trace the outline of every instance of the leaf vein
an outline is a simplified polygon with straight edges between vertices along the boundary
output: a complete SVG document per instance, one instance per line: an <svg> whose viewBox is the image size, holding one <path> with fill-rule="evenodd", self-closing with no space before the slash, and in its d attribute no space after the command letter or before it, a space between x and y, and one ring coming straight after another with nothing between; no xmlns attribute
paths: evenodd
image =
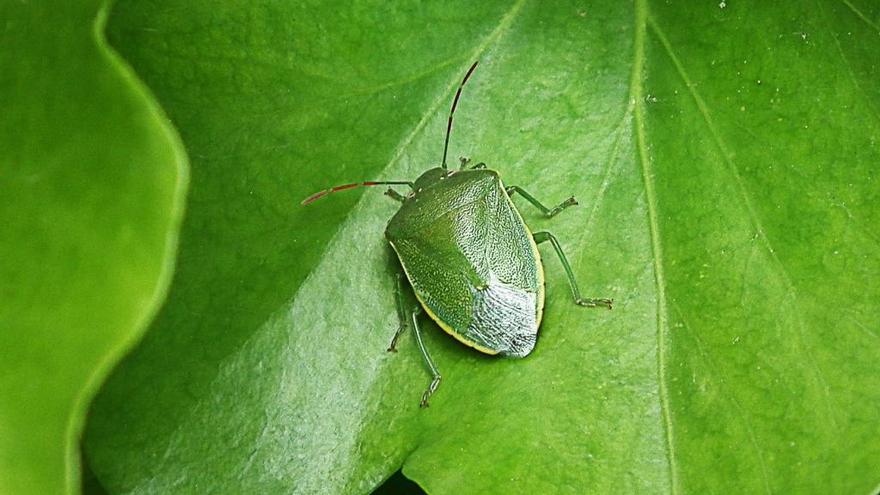
<svg viewBox="0 0 880 495"><path fill-rule="evenodd" d="M653 166L649 156L644 118L644 106L643 87L647 18L647 6L645 0L637 0L635 7L634 48L634 58L630 83L630 104L634 109L634 128L636 136L636 152L642 175L645 192L652 251L654 277L657 296L656 323L658 390L667 450L670 490L672 494L680 493L677 467L675 458L674 435L668 390L666 380L668 335L669 331L665 288L666 284L663 268L656 195L654 188L654 175Z"/></svg>
<svg viewBox="0 0 880 495"><path fill-rule="evenodd" d="M857 8L848 0L842 0L845 5L856 15L869 26L875 30L880 35L880 27L872 21L863 13Z"/></svg>
<svg viewBox="0 0 880 495"><path fill-rule="evenodd" d="M648 23L659 40L683 81L703 118L726 167L734 179L739 193L745 206L751 222L759 238L767 251L772 262L781 280L788 290L796 305L800 305L801 297L786 268L782 262L767 235L742 178L729 150L714 123L705 102L696 90L694 85L674 51L667 37L653 18L649 18ZM797 323L797 344L805 354L816 379L823 393L825 402L828 409L828 417L833 424L837 426L829 387L811 349L804 342L804 319L800 311L796 311Z"/></svg>
<svg viewBox="0 0 880 495"><path fill-rule="evenodd" d="M770 487L769 476L763 450L759 446L751 421L740 403L732 393L722 395L728 398L733 404L737 414L741 417L748 434L750 442L757 455L762 476L765 492L771 495L772 491ZM705 344L699 335L699 332L694 331L681 310L674 302L669 305L675 312L682 323L682 328L686 330L695 341L697 349L702 356L708 366L713 370L719 384L727 388L727 384L723 377L724 374L718 372L718 366L705 349Z"/></svg>
<svg viewBox="0 0 880 495"><path fill-rule="evenodd" d="M605 199L607 189L610 183L618 161L621 137L625 129L625 125L632 113L633 105L630 103L625 111L615 131L615 137L611 147L608 160L603 173L603 178L599 188L594 197L581 238L588 238L592 228L592 225L599 208Z"/></svg>
<svg viewBox="0 0 880 495"><path fill-rule="evenodd" d="M829 34L834 41L837 50L850 78L852 83L862 95L865 100L865 105L876 121L880 124L880 115L874 105L872 100L859 82L852 65L844 52L838 36L829 25ZM827 15L825 15L825 10L822 4L817 0L816 3L819 9L823 13L822 17L827 20ZM846 0L845 3L849 4Z"/></svg>

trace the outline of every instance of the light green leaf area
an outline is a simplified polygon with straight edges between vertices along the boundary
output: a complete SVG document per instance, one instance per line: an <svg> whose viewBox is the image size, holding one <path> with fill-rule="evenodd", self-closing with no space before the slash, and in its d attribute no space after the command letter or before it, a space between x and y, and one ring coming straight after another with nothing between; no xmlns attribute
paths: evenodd
<svg viewBox="0 0 880 495"><path fill-rule="evenodd" d="M876 164L880 161L880 7L867 1L818 2L800 10L761 2L500 2L424 4L417 2L256 2L225 7L191 1L120 2L110 23L111 38L153 89L183 136L194 163L190 212L183 230L179 270L167 304L144 342L114 376L96 402L85 445L95 472L112 493L368 493L400 467L431 494L542 493L869 493L880 481L876 460L880 457L880 235L880 186ZM392 291L398 264L381 233L398 206L376 189L336 194L304 208L298 201L331 185L371 179L410 179L439 162L449 103L471 61L481 61L460 102L450 154L487 162L509 185L519 185L550 205L575 194L581 204L548 221L514 198L531 228L555 232L568 254L586 296L615 298L613 312L574 306L561 266L549 246L542 246L547 282L545 316L536 351L523 360L489 358L459 344L425 318L426 343L444 378L428 409L417 408L429 378L411 334L404 334L398 354L384 352L398 324Z"/></svg>
<svg viewBox="0 0 880 495"><path fill-rule="evenodd" d="M169 284L186 180L186 162L179 139L141 83L108 46L102 35L107 6L103 1L53 2L4 2L0 3L0 317L0 494L17 495L79 493L79 442L88 405L111 368L145 331Z"/></svg>

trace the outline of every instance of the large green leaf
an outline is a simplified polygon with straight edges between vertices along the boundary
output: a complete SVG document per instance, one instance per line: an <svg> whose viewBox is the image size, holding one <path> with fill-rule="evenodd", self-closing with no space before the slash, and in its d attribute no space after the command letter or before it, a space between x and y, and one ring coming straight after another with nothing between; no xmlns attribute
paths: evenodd
<svg viewBox="0 0 880 495"><path fill-rule="evenodd" d="M818 2L801 12L760 2L513 3L257 2L219 8L211 1L121 2L111 23L111 38L147 80L179 128L194 160L190 214L183 229L179 273L167 305L143 344L117 372L96 403L85 444L96 473L113 493L366 493L403 464L403 472L433 493L866 493L880 482L880 378L874 365L880 358L880 271L878 183L880 7L866 2ZM381 234L396 205L376 191L343 193L301 209L297 202L317 189L351 180L412 178L439 160L448 103L463 72L475 58L482 61L462 100L450 153L480 159L549 204L575 194L582 204L547 222L524 203L521 210L534 229L550 229L563 241L585 293L616 298L614 312L573 306L561 266L546 249L547 312L536 352L522 361L487 358L458 344L426 321L427 343L445 378L428 411L416 407L428 377L411 336L404 337L398 355L384 352L397 325L392 292L397 265Z"/></svg>
<svg viewBox="0 0 880 495"><path fill-rule="evenodd" d="M182 145L141 84L110 50L102 36L107 2L95 0L74 2L0 2L0 264L0 494L16 495L73 493L79 486L79 441L87 405L113 366L143 333L168 287L187 171Z"/></svg>

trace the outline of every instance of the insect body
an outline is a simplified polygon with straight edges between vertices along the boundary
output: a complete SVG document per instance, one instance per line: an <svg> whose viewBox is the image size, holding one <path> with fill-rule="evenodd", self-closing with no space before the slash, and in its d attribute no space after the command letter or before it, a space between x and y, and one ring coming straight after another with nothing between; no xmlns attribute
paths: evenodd
<svg viewBox="0 0 880 495"><path fill-rule="evenodd" d="M500 354L523 357L533 350L541 317L544 295L543 272L535 242L509 198L497 173L490 170L468 170L450 174L440 169L417 193L407 200L388 224L385 235L395 251L421 305L444 330L464 343L488 354Z"/></svg>
<svg viewBox="0 0 880 495"><path fill-rule="evenodd" d="M556 238L548 232L531 233L511 200L511 195L520 194L549 218L577 202L571 197L551 210L518 186L504 186L497 172L487 169L482 162L468 168L468 160L462 159L461 168L453 171L446 167L446 157L453 115L464 85L476 67L474 62L459 87L449 114L442 166L428 170L414 181L386 181L355 183L329 189L310 196L302 204L307 204L330 193L359 186L390 185L407 185L411 190L405 195L389 188L386 194L403 204L386 227L385 235L395 252L421 306L442 329L463 343L483 353L517 357L526 357L534 348L542 315L544 296L544 277L538 244L550 241L564 268L576 303L588 307L602 306L611 308L611 299L582 299L571 268ZM425 347L418 324L419 307L407 307L402 281L398 275L396 297L401 326L395 334L388 350L393 352L402 333L411 323L419 349L434 378L420 401L423 407L428 405L428 398L438 387L441 376Z"/></svg>

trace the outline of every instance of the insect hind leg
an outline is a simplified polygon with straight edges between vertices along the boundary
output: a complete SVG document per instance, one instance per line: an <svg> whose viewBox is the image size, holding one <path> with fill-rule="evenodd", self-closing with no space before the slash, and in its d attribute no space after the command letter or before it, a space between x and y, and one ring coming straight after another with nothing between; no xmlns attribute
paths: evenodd
<svg viewBox="0 0 880 495"><path fill-rule="evenodd" d="M442 377L427 350L424 344L419 327L417 316L421 311L419 307L415 307L411 313L411 320L416 341L425 363L432 375L432 380L428 387L424 393L420 402L420 407L424 408L429 406L429 398L438 388Z"/></svg>
<svg viewBox="0 0 880 495"><path fill-rule="evenodd" d="M399 326L393 337L391 342L387 350L389 352L397 352L397 344L399 339L407 328L407 317L405 300L403 290L402 275L398 273L396 279L395 294L396 304L399 321Z"/></svg>
<svg viewBox="0 0 880 495"><path fill-rule="evenodd" d="M392 339L388 352L397 352L397 344L399 339L411 323L417 344L421 354L432 376L432 380L424 393L420 402L420 407L424 408L429 406L428 401L430 397L438 388L442 378L438 370L426 348L421 334L417 318L422 310L417 306L409 310L407 310L402 277L398 272L396 280L396 286L395 293L397 310L400 324Z"/></svg>

